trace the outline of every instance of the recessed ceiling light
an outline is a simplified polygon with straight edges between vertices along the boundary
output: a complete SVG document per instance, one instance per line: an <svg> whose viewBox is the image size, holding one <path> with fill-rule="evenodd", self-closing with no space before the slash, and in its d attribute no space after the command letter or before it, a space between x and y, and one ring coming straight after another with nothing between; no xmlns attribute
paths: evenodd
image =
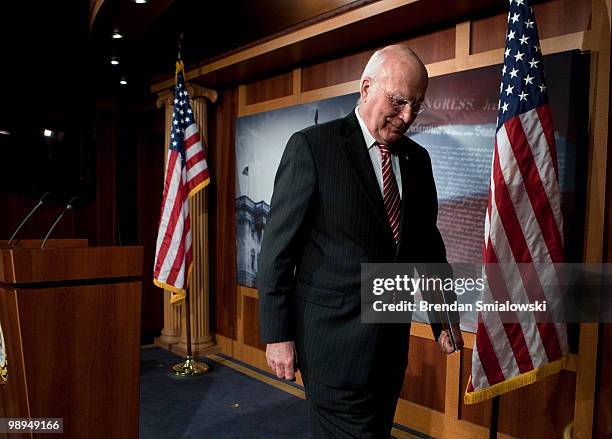
<svg viewBox="0 0 612 439"><path fill-rule="evenodd" d="M148 0L135 0L133 1L137 4L144 4L148 3Z"/></svg>
<svg viewBox="0 0 612 439"><path fill-rule="evenodd" d="M118 65L119 63L119 62L118 58L113 56L112 58L111 56L111 62L110 60L111 65Z"/></svg>
<svg viewBox="0 0 612 439"><path fill-rule="evenodd" d="M0 131L0 135L2 135L9 136L10 134L11 133L7 130L5 130L1 129Z"/></svg>
<svg viewBox="0 0 612 439"><path fill-rule="evenodd" d="M43 132L43 136L46 137L52 137L54 133L52 130L48 129L44 129Z"/></svg>
<svg viewBox="0 0 612 439"><path fill-rule="evenodd" d="M119 39L123 38L123 36L119 31L115 30L112 35L112 38L115 39Z"/></svg>
<svg viewBox="0 0 612 439"><path fill-rule="evenodd" d="M123 85L127 85L127 81L123 76L120 81L120 84Z"/></svg>

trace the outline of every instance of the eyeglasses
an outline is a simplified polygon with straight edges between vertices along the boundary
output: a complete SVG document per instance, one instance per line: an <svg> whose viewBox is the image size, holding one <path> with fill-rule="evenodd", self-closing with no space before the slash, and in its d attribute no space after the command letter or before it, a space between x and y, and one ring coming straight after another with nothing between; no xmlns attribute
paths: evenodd
<svg viewBox="0 0 612 439"><path fill-rule="evenodd" d="M401 113L408 106L410 106L412 112L415 116L423 113L428 107L422 102L413 102L399 95L391 95L385 90L381 88L381 89L389 101L394 110L398 113Z"/></svg>

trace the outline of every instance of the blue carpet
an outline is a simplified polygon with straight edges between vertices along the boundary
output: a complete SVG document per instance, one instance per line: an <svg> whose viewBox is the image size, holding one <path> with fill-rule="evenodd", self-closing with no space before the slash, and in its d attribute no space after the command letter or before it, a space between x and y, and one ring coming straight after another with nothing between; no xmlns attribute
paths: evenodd
<svg viewBox="0 0 612 439"><path fill-rule="evenodd" d="M309 431L308 410L306 401L208 359L202 359L212 367L212 372L200 377L187 379L174 377L168 372L171 365L179 362L182 358L159 348L150 348L141 350L140 399L140 439L200 438L206 439L311 438Z"/></svg>
<svg viewBox="0 0 612 439"><path fill-rule="evenodd" d="M278 438L311 439L308 408L306 401L209 359L198 359L212 366L211 372L196 378L177 378L169 373L170 367L181 361L181 357L160 348L154 347L141 349L140 394L140 439L173 439L183 438L196 439L274 439ZM428 436L394 423L395 428L423 439L433 439ZM234 363L241 365L268 377L272 375L235 359L230 359ZM283 381L283 383L299 388L296 384ZM220 354L224 358L230 358Z"/></svg>

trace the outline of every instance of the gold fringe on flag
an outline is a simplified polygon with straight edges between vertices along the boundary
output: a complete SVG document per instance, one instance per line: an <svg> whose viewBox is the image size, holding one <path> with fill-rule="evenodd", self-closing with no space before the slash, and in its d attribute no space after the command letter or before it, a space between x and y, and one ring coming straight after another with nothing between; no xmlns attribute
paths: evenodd
<svg viewBox="0 0 612 439"><path fill-rule="evenodd" d="M464 396L464 403L467 405L479 403L486 400L491 399L504 393L532 384L549 376L557 373L565 368L568 360L568 354L558 360L548 363L541 367L511 378L483 389L467 392L471 382L471 374Z"/></svg>

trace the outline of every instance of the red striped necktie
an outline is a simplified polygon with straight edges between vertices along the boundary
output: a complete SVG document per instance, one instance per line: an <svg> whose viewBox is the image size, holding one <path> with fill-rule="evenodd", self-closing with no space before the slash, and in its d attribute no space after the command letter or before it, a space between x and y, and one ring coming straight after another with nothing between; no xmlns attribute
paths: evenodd
<svg viewBox="0 0 612 439"><path fill-rule="evenodd" d="M395 243L399 242L400 224L399 218L400 216L400 196L396 179L393 170L391 158L391 153L387 145L378 144L381 156L383 183L383 194L384 204Z"/></svg>

